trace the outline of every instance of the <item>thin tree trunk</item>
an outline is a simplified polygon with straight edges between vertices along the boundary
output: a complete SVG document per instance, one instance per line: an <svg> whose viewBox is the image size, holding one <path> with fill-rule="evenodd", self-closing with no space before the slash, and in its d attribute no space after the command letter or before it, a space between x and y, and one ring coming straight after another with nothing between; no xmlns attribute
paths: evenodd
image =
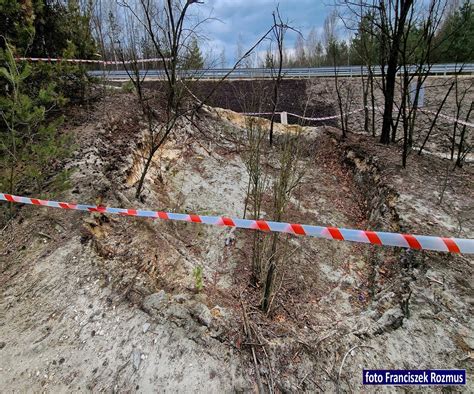
<svg viewBox="0 0 474 394"><path fill-rule="evenodd" d="M273 98L273 102L271 120L269 136L269 144L272 145L273 141L274 121L276 108L277 108L279 97L279 89L281 82L282 78L281 76L282 72L283 60L283 44L285 29L285 27L282 22L278 12L278 16L280 19L278 24L276 19L276 15L277 14L273 13L274 27L274 33L276 37L278 46L278 71L276 80L274 81Z"/></svg>
<svg viewBox="0 0 474 394"><path fill-rule="evenodd" d="M150 151L149 156L148 156L146 161L137 187L135 195L136 198L139 198L142 192L143 187L145 178L152 161L154 154L154 152Z"/></svg>
<svg viewBox="0 0 474 394"><path fill-rule="evenodd" d="M262 308L265 313L268 313L270 305L271 296L274 279L275 275L276 265L275 261L277 249L278 233L274 233L272 238L272 242L271 253L269 261L269 267L267 271L267 275L265 280L263 301L262 302Z"/></svg>
<svg viewBox="0 0 474 394"><path fill-rule="evenodd" d="M372 123L371 128L372 126L372 134L374 138L376 135L375 124L375 120L376 110L375 106L376 100L375 102L374 85L374 78L372 69L370 69L370 79L371 99L371 104L372 110L371 108L372 116L372 120L371 118Z"/></svg>
<svg viewBox="0 0 474 394"><path fill-rule="evenodd" d="M393 121L392 116L393 112L394 98L395 87L397 67L397 59L396 55L389 60L387 72L386 77L386 81L384 94L385 102L384 108L382 130L380 140L381 143L386 144L390 144L390 136L392 129Z"/></svg>
<svg viewBox="0 0 474 394"><path fill-rule="evenodd" d="M467 127L468 126L464 125L461 132L460 136L460 140L458 148L458 152L457 156L456 165L458 167L462 167L463 161L463 149L466 132ZM466 122L468 121L474 105L474 102L471 102L470 108L466 117Z"/></svg>
<svg viewBox="0 0 474 394"><path fill-rule="evenodd" d="M393 123L393 111L395 87L399 53L400 46L403 35L408 14L413 4L413 0L404 0L397 3L397 7L400 7L398 17L396 16L393 22L390 19L390 11L388 16L382 1L380 9L383 20L384 31L381 32L385 43L388 36L390 41L389 48L389 54L387 64L387 71L385 79L384 99L385 97L383 120L380 142L386 144L390 144L390 132L392 129L392 140L396 136L396 127ZM390 36L390 25L393 23L395 24L394 32Z"/></svg>
<svg viewBox="0 0 474 394"><path fill-rule="evenodd" d="M418 152L418 155L422 155L421 154L436 124L436 122L443 107L451 91L454 86L454 82L453 82L447 92L441 104L438 108L434 118L432 122L431 123L430 128Z"/></svg>
<svg viewBox="0 0 474 394"><path fill-rule="evenodd" d="M333 48L334 53L333 56L333 63L335 79L335 85L338 103L340 114L341 121L342 137L344 140L346 137L347 129L346 120L344 115L344 111L341 94L340 92L338 75L337 64L336 52L336 48Z"/></svg>
<svg viewBox="0 0 474 394"><path fill-rule="evenodd" d="M363 70L363 66L361 66L361 77L363 93L364 118L364 131L369 134L369 115L368 100L368 96L369 84L368 77L365 81Z"/></svg>

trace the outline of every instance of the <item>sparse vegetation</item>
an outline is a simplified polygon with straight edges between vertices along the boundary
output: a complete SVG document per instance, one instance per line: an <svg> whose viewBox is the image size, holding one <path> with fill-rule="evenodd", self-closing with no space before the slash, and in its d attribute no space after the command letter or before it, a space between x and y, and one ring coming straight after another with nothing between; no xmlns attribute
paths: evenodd
<svg viewBox="0 0 474 394"><path fill-rule="evenodd" d="M204 287L203 280L203 268L201 265L197 265L193 270L193 275L195 283L195 289L199 292L201 292L202 291Z"/></svg>
<svg viewBox="0 0 474 394"><path fill-rule="evenodd" d="M199 78L204 69L219 62L226 67L225 49L215 56L218 40L207 42L207 22L215 21L199 0L172 0L0 1L0 192L98 206L74 212L63 202L58 210L0 202L0 309L5 312L0 335L0 391L73 391L83 387L88 391L127 392L156 390L230 392L358 392L364 389L360 381L361 369L468 368L472 353L469 315L472 269L467 256L419 250L409 234L438 234L451 251L449 237L474 238L472 127L474 78L463 71L472 58L472 3L459 1L335 0L323 27L297 31L302 21L288 21L281 7L268 17L269 27L246 49L252 28L232 33L237 41L235 64L214 81ZM403 233L409 248L376 246L378 233L358 232L359 242L339 242L355 228ZM24 61L17 58L30 56L114 60L113 64L96 65ZM286 78L285 67L326 66L331 74L321 78ZM271 70L271 78L227 81L228 76L260 64ZM433 64L454 59L460 68L449 76L431 76ZM129 79L121 85L107 76L109 71L124 71ZM361 75L342 75L339 66L360 65ZM102 206L130 208L125 215L109 215ZM238 3L225 2L226 12L236 18ZM280 112L286 112L289 124L279 124ZM259 117L235 112L266 113ZM267 231L269 225L286 233Z"/></svg>
<svg viewBox="0 0 474 394"><path fill-rule="evenodd" d="M266 165L264 159L266 148L265 143L267 132L262 126L255 121L255 118L249 118L246 122L246 139L247 145L244 160L247 171L249 177L247 190L247 194L245 199L244 218L248 217L258 220L262 218L262 206L263 198L268 186L268 177ZM252 263L253 277L256 283L262 282L262 277L264 270L264 237L262 233L258 232L254 232L253 236L252 253ZM247 212L251 213L249 216Z"/></svg>
<svg viewBox="0 0 474 394"><path fill-rule="evenodd" d="M273 193L272 219L277 222L284 221L284 217L290 200L295 190L300 183L304 173L300 164L301 146L301 130L299 129L293 134L289 133L283 136L280 143L278 155L279 156L278 171L272 187ZM288 249L287 247L283 247L280 234L275 232L271 236L271 245L267 254L264 272L262 308L267 314L270 311L272 295L276 292L275 286L277 270L280 270L281 275L284 275L286 262L283 262L284 255L283 250Z"/></svg>

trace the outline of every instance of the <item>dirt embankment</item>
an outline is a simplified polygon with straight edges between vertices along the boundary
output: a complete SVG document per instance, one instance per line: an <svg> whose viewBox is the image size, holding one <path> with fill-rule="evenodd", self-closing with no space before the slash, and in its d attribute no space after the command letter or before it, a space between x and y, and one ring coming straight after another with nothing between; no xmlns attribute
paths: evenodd
<svg viewBox="0 0 474 394"><path fill-rule="evenodd" d="M457 78L457 94L456 88L452 86L455 81L454 76L441 77L433 76L427 78L424 84L424 98L416 115L413 142L414 153L424 144L424 151L446 158L451 156L452 141L454 134L456 139L454 154L456 158L460 136L463 126L443 117L438 117L432 130L430 131L432 124L435 120L435 114L439 108L441 114L472 123L473 115L469 112L471 104L474 99L474 77L468 75ZM339 114L339 110L334 78L314 78L307 82L306 96L311 106L313 99L317 101L322 100L328 105L333 107L333 114ZM364 108L363 95L363 85L360 78L339 78L343 112L349 112ZM384 99L381 87L381 80L377 78L374 84L374 102L372 103L369 95L369 107L374 106L375 111L369 110L369 134L372 133L372 118L375 133L378 137L382 128ZM357 133L364 133L364 124L365 116L363 110L348 116L348 127L350 131ZM403 131L402 120L397 119L400 102L400 88L397 81L394 104L394 122L400 121L397 140L401 140ZM468 160L472 162L474 158L471 151L474 144L474 131L468 127L465 133L465 147L469 148ZM447 93L449 93L448 97L444 100Z"/></svg>
<svg viewBox="0 0 474 394"><path fill-rule="evenodd" d="M375 249L371 259L373 272L372 279L374 286L371 317L387 308L378 321L386 325L386 329L373 331L374 338L368 345L380 344L386 347L379 350L386 359L393 357L395 352L403 357L397 362L405 368L418 364L418 368L436 365L448 365L452 368L466 369L472 377L474 337L472 327L472 305L470 301L473 293L472 284L464 279L471 276L474 260L470 257L427 252L399 251L391 258L385 249ZM474 238L474 199L470 190L474 187L473 167L469 166L452 174L446 171L446 165L452 166L451 162L437 158L412 156L407 169L402 169L398 162L399 152L395 149L374 143L371 137L351 136L343 145L345 162L353 169L356 181L366 197L368 219L372 228L421 234L436 234L470 238ZM446 357L446 349L453 353Z"/></svg>
<svg viewBox="0 0 474 394"><path fill-rule="evenodd" d="M0 372L2 388L21 390L166 391L226 392L255 390L258 379L274 390L297 392L360 390L362 368L465 368L472 383L472 285L466 278L472 277L472 261L465 257L287 236L288 252L279 265L279 289L268 317L259 310L260 291L251 280L251 232L186 224L28 207L23 207L1 240L0 271L2 325L0 335ZM248 177L244 163L243 119L237 114L205 109L197 120L199 129L182 122L157 156L147 177L143 202L134 199L134 184L140 171L142 130L132 96L119 94L104 100L67 127L76 138L78 149L65 166L75 170L70 191L53 199L132 207L235 216L243 215ZM411 157L407 171L400 168L396 148L378 145L372 138L354 135L344 142L339 139L340 130L329 128L305 128L304 175L284 220L345 227L473 237L472 167L454 172L445 187L442 159ZM193 269L203 267L204 291L196 293ZM264 202L264 210L270 211L271 193ZM242 305L247 312L248 323L245 331ZM270 165L277 151L269 150ZM256 366L249 348L256 349Z"/></svg>
<svg viewBox="0 0 474 394"><path fill-rule="evenodd" d="M190 90L201 100L206 100L213 91L212 95L206 102L209 106L227 109L240 113L271 112L273 108L274 84L272 80L229 80L219 84L215 81L187 81ZM335 115L337 107L330 96L330 87L318 92L315 96L309 88L312 83L308 80L302 79L300 80L283 80L280 86L276 112L284 111L307 117L321 117ZM337 120L315 121L307 121L288 115L288 124L299 124L305 126L337 125ZM147 82L145 85L153 87L159 86L160 82ZM263 118L271 119L269 115L262 115ZM280 122L279 115L275 121Z"/></svg>

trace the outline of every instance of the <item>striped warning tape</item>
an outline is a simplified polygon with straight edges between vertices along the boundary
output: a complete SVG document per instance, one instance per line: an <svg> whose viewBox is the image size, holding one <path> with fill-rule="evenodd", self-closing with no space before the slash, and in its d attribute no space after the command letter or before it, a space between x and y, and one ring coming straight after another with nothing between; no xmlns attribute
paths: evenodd
<svg viewBox="0 0 474 394"><path fill-rule="evenodd" d="M438 116L439 117L449 120L454 123L460 124L465 126L468 127L474 128L474 123L470 123L462 120L461 119L457 119L451 116L446 115L441 113L439 113ZM436 112L429 110L427 110L420 108L420 111L425 113L429 113L434 115L438 114Z"/></svg>
<svg viewBox="0 0 474 394"><path fill-rule="evenodd" d="M323 117L308 117L288 112L286 112L288 115L299 118L304 120L315 121L319 121L336 119L340 118L340 114ZM268 115L272 115L272 112L258 112L260 113L253 112L250 112L246 113L242 113L243 115L250 116ZM344 116L352 115L353 114L364 111L364 108L360 109L359 109L344 113ZM285 112L275 112L275 115L280 115Z"/></svg>
<svg viewBox="0 0 474 394"><path fill-rule="evenodd" d="M296 114L290 113L287 114L304 120L315 121L329 120L336 119L340 118L340 114L323 117L316 118L310 117L301 116ZM354 114L360 112L364 111L364 108L363 108L344 113L343 112L343 116L346 116Z"/></svg>
<svg viewBox="0 0 474 394"><path fill-rule="evenodd" d="M60 63L64 62L77 64L84 63L96 64L109 65L116 65L137 63L160 62L164 59L158 58L143 59L120 61L106 61L102 60L82 59L76 59L54 58L45 58L23 57L16 57L15 60L20 61L39 62ZM169 60L168 58L164 60Z"/></svg>
<svg viewBox="0 0 474 394"><path fill-rule="evenodd" d="M86 63L108 65L114 65L138 63L159 62L164 60L160 58L155 58L119 61L109 61L86 59L76 59L54 58L19 57L14 58L18 61L45 62L65 62L78 64L82 63ZM338 119L341 115L334 115L323 117L318 117L318 118L302 116L294 113L287 112L287 115L310 121L320 121ZM440 113L437 116L468 127L474 127L474 124ZM250 112L241 114L251 116L268 115L272 115L272 112ZM350 115L364 111L364 108L359 109L344 113L344 117ZM436 112L420 108L420 111L426 113L436 114ZM383 108L381 107L367 107L370 110ZM279 115L283 112L275 112L275 114ZM163 59L167 61L171 59Z"/></svg>
<svg viewBox="0 0 474 394"><path fill-rule="evenodd" d="M308 117L288 112L285 112L289 115L305 120L314 121L319 121L336 119L340 118L340 114L323 117ZM466 126L467 127L474 127L474 123L471 123L440 113L439 112L438 116L445 119L450 120L451 122ZM272 112L250 112L246 113L242 113L242 115L249 116L272 115ZM364 111L364 107L360 109L355 110L342 114L346 116L350 115ZM419 108L420 111L426 114L428 113L436 115L436 112L429 110ZM383 109L383 107L365 107L369 110L378 110ZM275 112L275 115L280 115L284 112ZM394 113L398 110L394 109Z"/></svg>
<svg viewBox="0 0 474 394"><path fill-rule="evenodd" d="M341 240L379 245L401 247L422 250L431 250L445 252L474 254L474 239L446 238L441 237L359 230L331 227L327 227L260 220L253 220L227 217L223 216L208 216L157 211L117 208L93 205L89 205L43 200L0 193L0 200L11 202L65 209L133 216L156 218L167 220L200 223L209 225L233 227L271 232L277 232L335 240Z"/></svg>
<svg viewBox="0 0 474 394"><path fill-rule="evenodd" d="M244 113L241 113L242 115L249 116L269 115L270 115L274 114L272 113L274 112L248 112ZM275 115L281 115L282 112L275 112Z"/></svg>

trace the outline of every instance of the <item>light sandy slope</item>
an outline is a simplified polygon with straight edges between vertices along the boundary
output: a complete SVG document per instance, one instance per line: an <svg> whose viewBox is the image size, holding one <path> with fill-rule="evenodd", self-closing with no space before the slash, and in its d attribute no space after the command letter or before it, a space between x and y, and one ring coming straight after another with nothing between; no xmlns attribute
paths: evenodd
<svg viewBox="0 0 474 394"><path fill-rule="evenodd" d="M287 270L271 317L266 317L257 310L259 290L251 286L248 276L250 242L249 232L182 224L24 207L0 239L0 369L1 390L96 391L230 392L255 389L255 372L243 334L240 303L241 295L251 311L252 324L264 346L256 347L263 383L288 391L360 390L362 368L466 368L472 377L472 283L472 260L437 254L417 254L329 241L290 237L289 244L294 250L293 259L285 260ZM64 200L211 214L242 215L247 177L236 141L244 119L230 112L204 113L201 124L209 138L184 123L149 170L143 203L134 199L132 185L138 174L136 136L127 133L124 97L119 95L106 123L100 110L91 120L72 129L81 143L67 167L78 168L71 181L75 187L64 195ZM363 188L341 164L346 146L341 146L321 128L308 131L307 173L291 204L289 221L363 228L367 223L358 204ZM383 209L396 208L397 214L385 220L383 230L394 230L413 225L425 232L428 213L419 207L437 207L434 200L411 208L420 187L403 173L392 180L402 191L389 196L392 202ZM204 266L204 294L195 294L192 272L197 265ZM451 222L439 216L430 230L451 235ZM378 172L361 160L355 179ZM411 292L410 316L404 316L399 302ZM370 285L370 273L375 263L377 283ZM372 298L368 295L371 285L376 292ZM368 187L382 190L382 184ZM465 209L460 201L454 208ZM376 152L383 159L386 152Z"/></svg>

